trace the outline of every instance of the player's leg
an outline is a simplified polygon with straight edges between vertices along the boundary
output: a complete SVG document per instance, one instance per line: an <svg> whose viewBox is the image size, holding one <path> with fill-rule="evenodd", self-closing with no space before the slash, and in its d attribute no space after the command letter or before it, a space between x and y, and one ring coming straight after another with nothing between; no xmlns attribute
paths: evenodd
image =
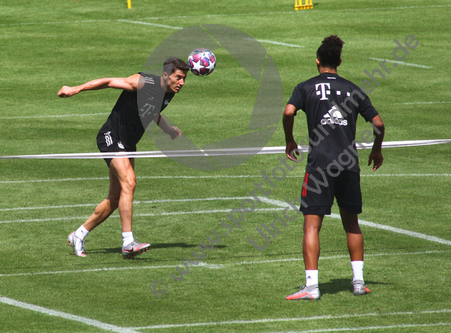
<svg viewBox="0 0 451 333"><path fill-rule="evenodd" d="M303 229L304 233L303 238L303 255L305 267L306 270L318 270L318 263L320 252L320 242L319 235L321 228L324 215L316 215L310 214L308 215L304 215L304 224Z"/></svg>
<svg viewBox="0 0 451 333"><path fill-rule="evenodd" d="M134 240L132 229L133 199L136 186L136 178L134 170L134 159L122 158L113 158L110 164L110 168L114 176L118 179L121 188L118 205L121 221L123 242L122 253L127 258L131 257L146 251L150 248L150 243L139 243Z"/></svg>
<svg viewBox="0 0 451 333"><path fill-rule="evenodd" d="M110 167L109 174L110 183L108 196L96 207L94 212L85 222L82 226L68 236L68 242L74 249L74 254L78 256L85 257L86 255L84 251L84 241L89 232L106 220L114 211L118 206L119 199L121 191L121 184Z"/></svg>
<svg viewBox="0 0 451 333"><path fill-rule="evenodd" d="M365 287L363 275L364 257L364 240L358 221L358 214L360 214L362 210L362 199L360 185L360 178L359 174L351 172L342 172L342 174L338 177L336 186L337 192L337 202L340 208L340 213L343 226L347 236L347 245L350 256L353 273L353 278L352 282L355 295L361 295L369 293L369 290Z"/></svg>
<svg viewBox="0 0 451 333"><path fill-rule="evenodd" d="M318 263L320 252L320 244L319 235L323 220L325 214L330 214L333 201L333 194L332 196L333 184L330 178L326 173L315 172L310 174L306 173L302 190L301 199L304 204L300 208L304 215L303 255L305 267L306 284L300 291L287 297L288 300L296 300L300 299L307 300L316 300L320 299L320 292L318 286ZM318 181L325 185L320 187Z"/></svg>
<svg viewBox="0 0 451 333"><path fill-rule="evenodd" d="M134 170L134 159L131 160L127 158L112 158L110 165L110 172L111 176L117 179L120 187L120 192L118 200L118 207L121 220L122 232L132 232L133 197L136 186L136 178Z"/></svg>

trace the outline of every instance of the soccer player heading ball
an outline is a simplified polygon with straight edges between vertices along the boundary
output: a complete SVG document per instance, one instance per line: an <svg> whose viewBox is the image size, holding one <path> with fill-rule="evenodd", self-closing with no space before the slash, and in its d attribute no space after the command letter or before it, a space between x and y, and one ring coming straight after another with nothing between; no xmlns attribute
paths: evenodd
<svg viewBox="0 0 451 333"><path fill-rule="evenodd" d="M137 144L143 135L147 126L151 121L155 121L161 129L173 139L181 136L181 130L174 126L169 126L160 114L176 94L184 86L187 73L189 69L187 64L182 59L172 58L165 59L162 76L141 73L125 78L104 78L90 81L82 85L73 87L63 86L58 93L58 97L70 97L82 91L110 88L123 90L109 117L98 133L97 138L97 144L101 152L135 152ZM68 242L74 249L76 255L85 258L84 241L87 234L104 221L118 208L121 220L123 242L122 253L126 259L146 251L150 248L150 244L136 242L133 237L132 225L133 198L136 182L133 158L113 158L105 160L109 168L110 189L107 198L100 203L86 222L68 236ZM138 106L138 99L145 99L140 101L143 105Z"/></svg>
<svg viewBox="0 0 451 333"><path fill-rule="evenodd" d="M304 215L303 255L305 267L306 285L298 292L287 297L288 300L316 300L321 298L318 283L318 261L320 253L319 233L325 215L330 215L334 197L337 199L343 226L346 233L353 274L352 284L355 296L369 293L363 278L363 261L364 243L357 216L362 212L362 203L360 183L360 171L355 142L357 117L359 113L368 122L372 122L375 138L368 165L374 162L373 171L377 170L383 163L381 148L384 135L384 123L367 96L357 85L337 75L337 68L341 63L341 53L344 42L337 36L329 36L323 40L322 45L318 48L316 61L319 75L297 85L283 113L283 120L286 142L286 154L289 159L297 161L297 144L293 137L294 118L299 110L305 111L307 120L310 148L301 196L301 210ZM327 183L318 190L318 182Z"/></svg>

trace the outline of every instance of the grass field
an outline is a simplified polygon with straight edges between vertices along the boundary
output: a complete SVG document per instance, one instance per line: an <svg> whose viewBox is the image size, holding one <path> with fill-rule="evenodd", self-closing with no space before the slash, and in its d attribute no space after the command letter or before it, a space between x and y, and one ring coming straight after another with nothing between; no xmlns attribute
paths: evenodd
<svg viewBox="0 0 451 333"><path fill-rule="evenodd" d="M278 155L257 155L238 166L211 171L185 167L168 158L136 159L137 185L133 227L139 242L152 242L152 249L133 260L122 260L120 222L117 212L86 238L86 258L75 257L66 242L67 235L81 225L108 192L107 168L102 160L0 159L0 332L299 332L451 332L451 296L450 285L451 257L450 144L430 146L384 149L384 166L374 174L366 164L369 151L361 151L362 187L365 208L360 217L365 240L365 281L372 294L354 298L351 287L352 274L343 230L334 205L332 217L326 217L321 234L319 278L322 297L319 302L285 301L305 281L302 257L302 217L293 218L286 228L279 224L280 233L261 251L251 244L249 237L261 246L266 242L256 230L272 223L275 214L281 216L287 200L299 198L305 162L282 174ZM65 100L56 96L62 85L77 85L95 78L131 75L141 70L152 51L174 32L193 25L218 24L237 29L260 41L277 65L283 85L283 103L287 102L296 83L316 75L315 52L324 37L337 33L345 42L339 74L357 84L369 78L364 71L373 72L385 58L389 71L369 95L386 124L386 141L448 139L451 119L450 25L451 6L449 1L320 0L314 3L314 9L295 13L292 1L231 0L227 2L132 0L132 9L127 9L125 0L0 1L0 98L2 105L0 116L1 155L97 152L95 137L120 93L116 90L89 91ZM223 48L217 48L218 66L213 74L203 79L190 74L181 93L177 95L164 113L195 145L204 146L245 132L250 118L257 85ZM232 231L228 217L233 209L249 208L249 197L263 173L270 175L276 186L263 185L270 192ZM402 42L410 35L420 42L400 63L392 63L395 40ZM197 264L189 264L189 275L182 261L195 261L192 250L201 255L198 245L215 239L220 238ZM301 114L295 121L296 139L307 137L305 117ZM285 145L281 122L266 147ZM138 151L159 150L152 140L145 136L138 145ZM357 133L370 127L360 118ZM181 276L177 268L186 271L181 282L170 276ZM165 283L167 289L164 295L155 295Z"/></svg>

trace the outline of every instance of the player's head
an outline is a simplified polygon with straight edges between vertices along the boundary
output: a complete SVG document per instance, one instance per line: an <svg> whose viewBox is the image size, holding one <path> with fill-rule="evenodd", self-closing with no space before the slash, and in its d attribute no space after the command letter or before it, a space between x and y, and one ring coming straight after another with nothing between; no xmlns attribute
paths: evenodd
<svg viewBox="0 0 451 333"><path fill-rule="evenodd" d="M336 35L332 35L327 37L322 41L322 45L318 48L317 53L317 59L319 62L319 66L333 69L337 69L341 62L341 53L344 42Z"/></svg>
<svg viewBox="0 0 451 333"><path fill-rule="evenodd" d="M185 61L175 57L171 57L166 59L164 63L163 72L163 79L166 85L165 90L167 92L173 92L178 93L185 84L185 79L187 75L189 68Z"/></svg>
<svg viewBox="0 0 451 333"><path fill-rule="evenodd" d="M174 57L169 57L171 58L167 58L164 62L163 72L167 73L168 75L169 76L174 73L177 69L186 72L190 69L189 68L186 62L181 59Z"/></svg>

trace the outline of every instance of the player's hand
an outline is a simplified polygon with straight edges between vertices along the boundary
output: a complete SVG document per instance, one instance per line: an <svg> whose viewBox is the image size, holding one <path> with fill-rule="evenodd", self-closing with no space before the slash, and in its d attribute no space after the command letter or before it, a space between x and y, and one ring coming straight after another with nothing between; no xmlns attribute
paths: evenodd
<svg viewBox="0 0 451 333"><path fill-rule="evenodd" d="M372 162L374 162L373 167L373 172L377 170L383 163L383 156L381 151L372 151L369 156L368 166L370 166Z"/></svg>
<svg viewBox="0 0 451 333"><path fill-rule="evenodd" d="M295 162L298 162L298 160L296 156L294 155L299 155L299 152L297 151L298 147L296 143L297 142L292 141L291 142L287 142L286 147L286 154L287 158Z"/></svg>
<svg viewBox="0 0 451 333"><path fill-rule="evenodd" d="M173 140L181 136L182 132L181 131L178 127L174 126L171 126L170 129L171 129L170 133L168 133L171 137L172 141Z"/></svg>
<svg viewBox="0 0 451 333"><path fill-rule="evenodd" d="M64 98L64 97L68 97L72 96L76 94L75 90L71 87L67 86L63 86L58 93L58 96Z"/></svg>

